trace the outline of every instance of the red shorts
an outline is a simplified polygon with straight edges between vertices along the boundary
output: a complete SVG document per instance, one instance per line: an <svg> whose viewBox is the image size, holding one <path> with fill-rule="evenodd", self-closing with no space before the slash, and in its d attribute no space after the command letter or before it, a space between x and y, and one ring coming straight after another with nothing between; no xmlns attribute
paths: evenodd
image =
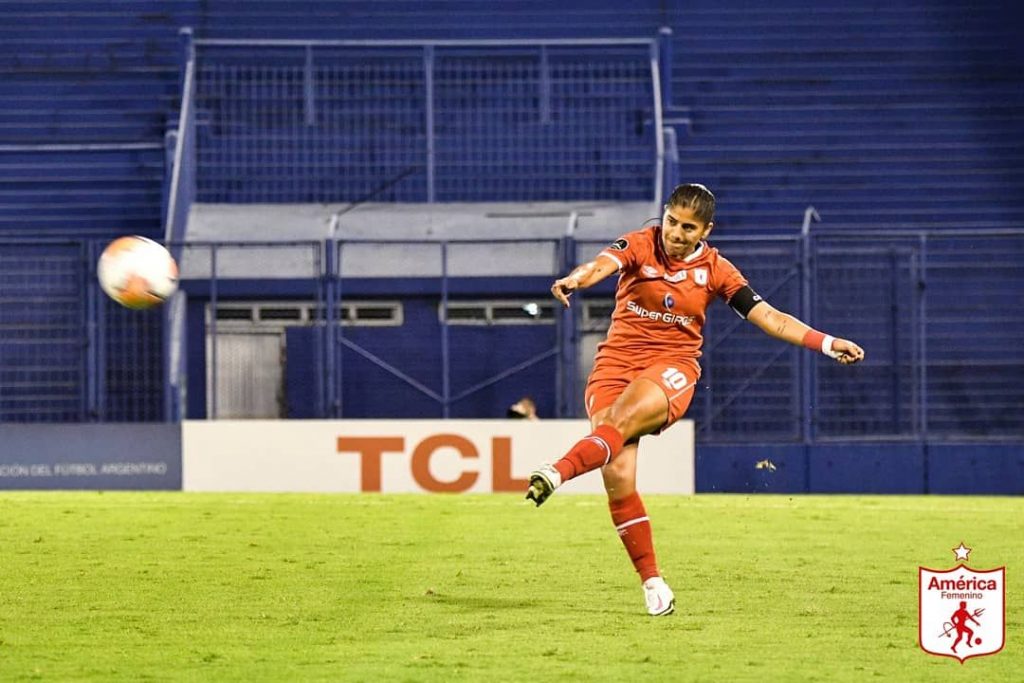
<svg viewBox="0 0 1024 683"><path fill-rule="evenodd" d="M599 411L613 404L631 382L640 377L651 380L664 392L668 402L668 418L659 431L663 430L684 416L693 398L696 384L700 376L700 368L695 360L673 361L658 361L645 366L631 366L600 358L596 363L588 379L584 396L588 416L592 416Z"/></svg>

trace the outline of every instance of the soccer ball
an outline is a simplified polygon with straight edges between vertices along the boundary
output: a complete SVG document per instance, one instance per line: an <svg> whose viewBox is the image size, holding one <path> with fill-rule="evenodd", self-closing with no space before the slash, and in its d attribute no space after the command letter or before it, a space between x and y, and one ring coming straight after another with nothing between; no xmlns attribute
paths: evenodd
<svg viewBox="0 0 1024 683"><path fill-rule="evenodd" d="M139 236L128 236L116 239L107 246L99 259L97 273L100 284L105 293L118 303L130 309L145 309L161 304L176 291L178 284L178 268L172 256L163 246L152 240Z"/></svg>

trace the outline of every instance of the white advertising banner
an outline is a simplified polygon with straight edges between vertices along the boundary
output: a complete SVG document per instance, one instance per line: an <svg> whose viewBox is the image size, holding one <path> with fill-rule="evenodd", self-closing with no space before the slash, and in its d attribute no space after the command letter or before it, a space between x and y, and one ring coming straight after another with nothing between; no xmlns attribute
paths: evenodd
<svg viewBox="0 0 1024 683"><path fill-rule="evenodd" d="M590 431L587 420L516 421L512 420L413 420L247 421L187 421L182 424L183 489L189 491L333 492L448 492L452 493L525 492L529 473L543 462L553 462ZM657 437L644 437L639 445L638 488L642 493L694 493L694 430L692 421L682 420ZM568 482L558 493L603 493L601 474L594 472Z"/></svg>

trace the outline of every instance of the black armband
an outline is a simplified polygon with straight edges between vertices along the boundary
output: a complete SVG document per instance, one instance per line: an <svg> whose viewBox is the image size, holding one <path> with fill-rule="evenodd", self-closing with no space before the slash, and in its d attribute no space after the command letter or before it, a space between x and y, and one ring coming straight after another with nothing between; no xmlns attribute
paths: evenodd
<svg viewBox="0 0 1024 683"><path fill-rule="evenodd" d="M748 284L736 292L736 294L728 301L728 305L741 317L746 319L749 313L755 306L763 301L762 297L755 292Z"/></svg>

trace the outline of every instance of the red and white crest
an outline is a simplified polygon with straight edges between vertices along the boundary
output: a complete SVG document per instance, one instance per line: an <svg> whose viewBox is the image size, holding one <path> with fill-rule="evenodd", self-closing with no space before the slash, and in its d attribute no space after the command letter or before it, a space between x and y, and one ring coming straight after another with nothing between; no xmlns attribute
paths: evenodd
<svg viewBox="0 0 1024 683"><path fill-rule="evenodd" d="M968 658L998 653L1003 648L1005 641L1005 567L987 570L970 569L962 563L951 569L940 571L919 566L919 643L922 649L931 654L956 658L962 663Z"/></svg>

